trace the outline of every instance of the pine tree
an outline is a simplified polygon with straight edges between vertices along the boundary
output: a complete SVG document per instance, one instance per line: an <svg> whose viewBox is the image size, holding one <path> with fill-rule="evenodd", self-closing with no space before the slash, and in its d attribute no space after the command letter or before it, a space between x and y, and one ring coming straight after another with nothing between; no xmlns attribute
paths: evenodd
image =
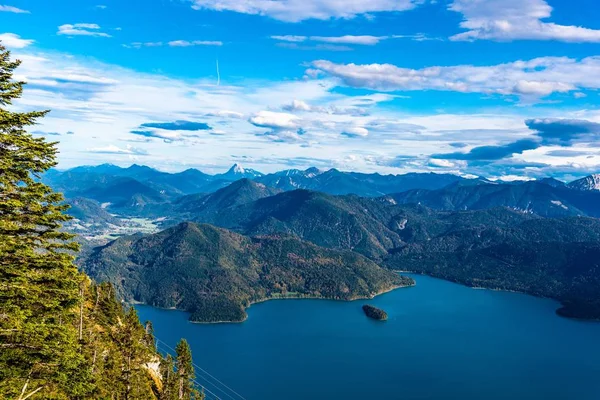
<svg viewBox="0 0 600 400"><path fill-rule="evenodd" d="M0 45L0 398L14 399L29 398L57 399L82 397L90 389L86 385L85 368L80 368L83 359L78 351L75 309L80 299L79 292L80 276L73 262L72 252L78 249L72 235L60 231L61 223L67 220L62 196L39 181L39 175L56 165L56 143L50 143L41 138L35 138L25 130L48 111L14 112L7 108L21 96L24 83L13 80L13 72L21 61L10 61L10 52Z"/></svg>
<svg viewBox="0 0 600 400"><path fill-rule="evenodd" d="M153 344L147 344L154 341L139 322L135 310L131 308L125 311L121 303L115 298L113 288L108 282L96 285L90 281L84 291L86 295L86 304L84 308L84 329L82 350L85 356L92 375L94 386L94 392L88 397L92 399L149 400L158 399L162 385L158 371L152 370L151 364L159 359Z"/></svg>
<svg viewBox="0 0 600 400"><path fill-rule="evenodd" d="M151 361L145 339L146 337L146 332L139 322L138 315L132 306L126 313L124 320L115 337L119 346L119 350L122 355L121 366L122 373L120 378L122 387L121 392L123 400L145 399L146 393L150 392L148 374L144 366Z"/></svg>
<svg viewBox="0 0 600 400"><path fill-rule="evenodd" d="M160 371L162 379L162 392L160 396L160 400L174 400L177 398L178 384L178 380L175 374L174 369L174 362L172 357L169 353L166 358L162 358L160 364Z"/></svg>
<svg viewBox="0 0 600 400"><path fill-rule="evenodd" d="M191 350L188 343L185 339L181 339L176 348L177 390L177 394L176 398L179 400L201 399L202 397L196 389L194 384L195 376L194 368L192 358Z"/></svg>
<svg viewBox="0 0 600 400"><path fill-rule="evenodd" d="M144 340L148 348L155 349L156 345L154 335L154 330L153 325L151 321L146 321L144 325L145 329L145 333Z"/></svg>

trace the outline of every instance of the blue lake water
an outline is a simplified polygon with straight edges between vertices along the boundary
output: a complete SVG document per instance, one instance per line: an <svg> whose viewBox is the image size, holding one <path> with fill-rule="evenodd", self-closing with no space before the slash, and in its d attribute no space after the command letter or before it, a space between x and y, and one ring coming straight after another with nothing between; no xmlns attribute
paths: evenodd
<svg viewBox="0 0 600 400"><path fill-rule="evenodd" d="M136 305L141 321L149 320L153 322L157 338L173 347L182 336L191 343L195 362L248 400L310 400L419 399L502 400L512 399L569 400L600 400L600 323L570 320L555 316L556 302L520 294L473 289L425 276L413 276L418 284L414 287L395 290L371 300L348 302L317 300L279 300L256 304L250 308L248 321L240 324L191 324L186 313ZM360 308L367 303L383 308L390 315L387 322L368 320ZM199 380L223 400L231 398L216 389L201 371L197 371Z"/></svg>

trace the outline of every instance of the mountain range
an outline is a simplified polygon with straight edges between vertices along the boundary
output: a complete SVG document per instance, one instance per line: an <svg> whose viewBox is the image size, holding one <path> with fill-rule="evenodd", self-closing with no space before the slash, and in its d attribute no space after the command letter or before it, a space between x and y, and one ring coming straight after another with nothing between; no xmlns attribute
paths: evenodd
<svg viewBox="0 0 600 400"><path fill-rule="evenodd" d="M334 169L323 171L313 167L306 170L288 170L266 175L251 169L244 168L238 164L233 165L226 173L214 175L207 174L195 169L189 169L176 173L169 173L135 164L127 168L122 168L108 163L96 166L82 166L63 171L50 170L42 177L43 181L58 190L63 191L68 198L83 194L87 191L99 187L112 192L111 187L122 182L136 181L147 187L143 190L149 193L160 194L171 198L187 194L208 193L223 187L234 181L245 178L251 179L270 187L282 190L306 189L335 194L354 194L366 197L373 197L415 188L436 189L464 179L456 175L429 173L425 174L387 175L344 172Z"/></svg>
<svg viewBox="0 0 600 400"><path fill-rule="evenodd" d="M344 172L333 169L322 171L314 167L304 170L292 169L266 175L236 164L223 174L209 175L195 169L190 169L177 173L166 173L145 166L135 165L123 168L108 164L91 167L85 166L63 171L51 170L41 179L56 190L63 191L67 198L88 198L108 205L108 210L114 213L133 216L160 216L173 210L184 212L197 208L205 196L226 187L239 179L248 179L263 185L272 193L303 189L337 195L354 194L361 197L380 197L388 195L396 202L422 204L441 210L467 210L503 206L550 217L559 217L573 215L600 216L600 175L593 175L568 183L549 178L533 181L504 182L488 180L484 178L468 179L451 174L413 173L401 175L387 175Z"/></svg>
<svg viewBox="0 0 600 400"><path fill-rule="evenodd" d="M584 318L600 318L600 219L600 191L595 189L595 175L567 184L551 178L526 182L503 182L426 174L388 176L347 173L337 171L293 170L266 176L234 166L231 173L251 175L224 185L224 173L203 187L209 191L180 195L160 188L157 183L175 179L172 175L137 166L124 169L105 165L100 173L86 169L58 173L52 178L60 182L59 174L92 176L94 185L81 189L105 204L82 208L91 212L122 212L168 217L164 222L165 231L157 234L123 237L95 250L81 263L93 277L109 280L119 287L122 297L165 307L178 307L191 311L198 321L243 320L245 307L260 299L290 295L341 298L367 297L377 291L359 290L348 282L359 266L373 271L402 270L424 273L471 286L521 291L562 301L561 315ZM363 194L335 194L289 186L290 178L295 182L312 182L335 192L365 183ZM311 286L317 275L330 278L335 275L347 287L327 290L320 286ZM365 285L382 289L391 283L389 275L378 272ZM372 189L385 180L391 182L388 190L380 185L377 192L391 192L377 197ZM407 190L395 192L397 182L404 182ZM118 199L113 192L120 184L122 197ZM140 184L124 185L130 178ZM341 276L338 267L350 272ZM320 263L321 259L342 261ZM82 213L80 206L72 212ZM75 205L85 204L80 198Z"/></svg>
<svg viewBox="0 0 600 400"><path fill-rule="evenodd" d="M436 190L416 189L390 195L396 202L406 204L416 203L440 210L469 210L484 209L501 206L520 210L538 215L552 217L572 216L576 215L600 217L600 191L577 181L569 185L555 180L545 179L545 180L514 183L501 183L481 181L477 182L457 182Z"/></svg>
<svg viewBox="0 0 600 400"><path fill-rule="evenodd" d="M571 188L579 190L588 191L600 191L600 174L594 174L589 176L588 176L572 182L568 186Z"/></svg>

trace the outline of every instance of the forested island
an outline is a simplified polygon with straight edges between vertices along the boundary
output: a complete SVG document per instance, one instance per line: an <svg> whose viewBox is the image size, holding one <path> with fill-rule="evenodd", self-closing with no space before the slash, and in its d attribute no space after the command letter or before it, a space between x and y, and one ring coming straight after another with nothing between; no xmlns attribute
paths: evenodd
<svg viewBox="0 0 600 400"><path fill-rule="evenodd" d="M383 310L371 305L363 305L363 307L362 308L366 316L372 319L378 320L382 321L387 320L388 316L386 312Z"/></svg>

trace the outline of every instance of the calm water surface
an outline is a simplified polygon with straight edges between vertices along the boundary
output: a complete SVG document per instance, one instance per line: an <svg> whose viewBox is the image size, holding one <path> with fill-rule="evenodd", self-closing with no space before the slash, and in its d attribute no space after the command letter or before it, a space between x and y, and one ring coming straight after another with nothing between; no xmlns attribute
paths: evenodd
<svg viewBox="0 0 600 400"><path fill-rule="evenodd" d="M173 347L182 336L191 343L196 363L249 400L280 400L449 399L472 400L493 399L600 400L600 324L565 319L555 316L556 302L518 294L474 289L424 276L413 276L418 283L415 287L396 290L368 301L342 302L319 300L287 300L271 301L251 306L248 321L240 324L191 324L186 313L136 306L142 321L153 321L157 338ZM360 308L365 302L387 310L390 320L383 322L367 319ZM223 400L231 398L207 384ZM199 381L205 383L199 370Z"/></svg>

